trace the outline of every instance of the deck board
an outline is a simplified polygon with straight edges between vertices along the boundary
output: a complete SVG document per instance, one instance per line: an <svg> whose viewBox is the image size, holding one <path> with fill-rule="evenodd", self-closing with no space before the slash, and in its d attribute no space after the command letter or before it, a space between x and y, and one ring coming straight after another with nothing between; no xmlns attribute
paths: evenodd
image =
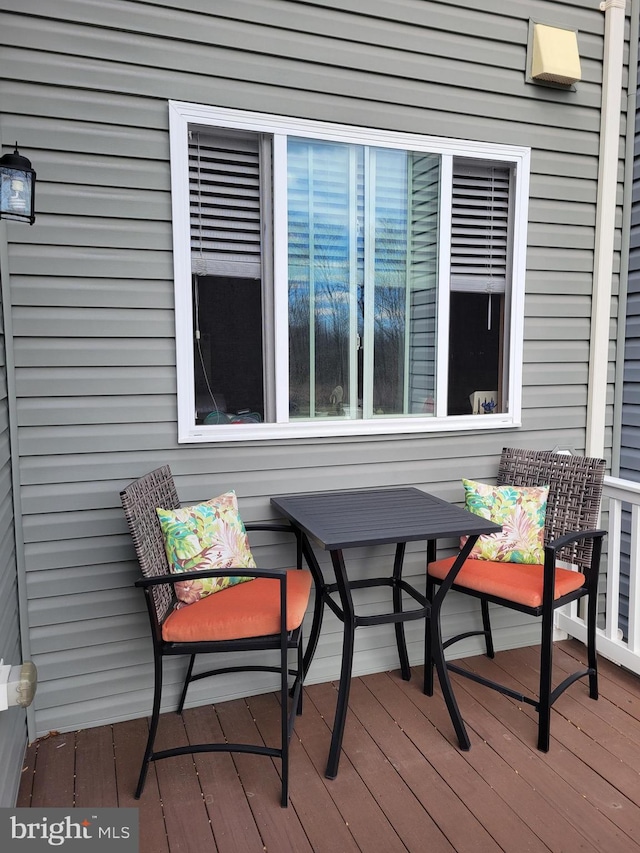
<svg viewBox="0 0 640 853"><path fill-rule="evenodd" d="M315 772L333 803L342 820L344 829L333 840L330 834L326 836L326 848L330 853L337 847L330 847L330 841L335 840L338 844L347 830L351 838L350 844L355 844L357 849L376 849L376 845L390 853L403 853L406 849L379 804L371 795L366 785L348 759L342 761L338 775L335 780L326 780L324 776L331 736L329 725L333 715L333 710L328 720L323 717L312 700L312 687L306 693L303 715L296 723L296 733L299 741L295 746L294 752L302 751L311 761ZM314 809L313 800L307 800L306 790L301 786L297 787L294 781L292 791L292 800L296 805L300 798L306 801L305 809ZM334 686L334 702L337 694Z"/></svg>
<svg viewBox="0 0 640 853"><path fill-rule="evenodd" d="M89 807L98 802L117 800L116 770L112 726L102 726L94 729L88 729L77 732L75 747L76 758L75 763L75 806L80 807ZM96 767L102 768L100 773L95 772Z"/></svg>
<svg viewBox="0 0 640 853"><path fill-rule="evenodd" d="M425 846L425 838L429 838L429 849L435 852L452 853L454 849L441 830L421 804L395 767L392 758L386 754L357 716L352 703L347 718L340 769L347 758L364 783L369 793L379 804L407 850L417 853L423 853ZM335 694L330 685L320 684L309 689L313 701L325 718L329 718L335 705ZM365 688L357 679L352 687L352 696L356 701L360 690Z"/></svg>
<svg viewBox="0 0 640 853"><path fill-rule="evenodd" d="M35 807L41 806L54 807L64 807L75 803L75 732L61 734L55 734L43 739L38 743L36 760L33 764L34 772L37 764L38 773L33 776L33 786L31 796L31 804Z"/></svg>
<svg viewBox="0 0 640 853"><path fill-rule="evenodd" d="M146 719L62 734L53 733L28 747L18 798L18 806L138 806L140 813L140 853L222 853L399 853L424 850L463 853L547 853L640 853L640 678L601 659L599 701L590 700L585 682L575 683L553 709L550 753L537 752L535 713L531 707L454 674L454 687L473 747L466 753L459 750L441 694L426 698L421 691L422 667L414 667L412 680L404 683L397 672L372 674L353 681L339 773L335 780L324 779L336 693L334 682L306 687L303 714L297 721L291 745L289 809L280 809L280 762L262 756L218 754L175 757L151 766L142 799L133 798L147 731ZM277 693L188 710L181 716L166 713L161 719L158 745L217 740L276 740L280 721ZM493 661L480 656L464 660L463 666L529 688L536 680L537 648L500 652ZM556 676L560 679L585 652L578 642L568 641L556 645Z"/></svg>
<svg viewBox="0 0 640 853"><path fill-rule="evenodd" d="M214 838L219 853L242 853L246 850L258 849L261 840L231 754L200 754L193 757L203 797L213 831ZM217 715L212 713L209 707L192 708L185 716L186 731L190 743L204 743L208 741L222 741L223 735Z"/></svg>
<svg viewBox="0 0 640 853"><path fill-rule="evenodd" d="M113 725L113 737L118 797L118 806L122 808L138 807L139 811L139 821L145 832L146 849L153 850L157 853L169 853L169 842L167 836L163 806L160 798L155 764L149 768L145 789L140 799L135 801L134 794L138 779L142 757L148 732L148 725L146 719L136 719Z"/></svg>
<svg viewBox="0 0 640 853"><path fill-rule="evenodd" d="M460 800L461 805L454 809L453 818L459 817L462 808L469 809L484 827L489 837L503 850L508 850L514 838L518 838L522 849L537 853L548 850L515 811L510 808L483 776L483 770L490 756L484 744L475 743L467 754L455 747L448 714L442 700L435 702L412 689L411 684L404 682L397 676L383 674L369 677L367 683L405 734L416 744L425 760L429 762ZM482 837L471 837L459 849L483 850ZM425 712L428 708L432 725L425 725ZM444 736L433 726L442 726ZM477 839L478 847L473 847Z"/></svg>

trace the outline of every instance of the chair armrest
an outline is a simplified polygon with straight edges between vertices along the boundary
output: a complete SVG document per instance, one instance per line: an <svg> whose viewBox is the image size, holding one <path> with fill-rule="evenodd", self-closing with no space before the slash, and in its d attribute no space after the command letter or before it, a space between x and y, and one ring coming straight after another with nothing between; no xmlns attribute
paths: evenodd
<svg viewBox="0 0 640 853"><path fill-rule="evenodd" d="M559 537L545 546L545 552L548 548L553 554L570 544L586 539L592 539L603 538L608 531L600 529L587 530L572 532Z"/></svg>
<svg viewBox="0 0 640 853"><path fill-rule="evenodd" d="M297 534L296 530L291 524L273 523L252 523L244 525L247 531L262 531L285 532Z"/></svg>
<svg viewBox="0 0 640 853"><path fill-rule="evenodd" d="M301 530L293 525L289 522L266 522L264 523L250 523L245 525L246 533L259 531L276 532L281 532L293 534L296 540L296 568L302 569L302 534Z"/></svg>
<svg viewBox="0 0 640 853"><path fill-rule="evenodd" d="M146 588L161 584L175 584L179 582L190 580L199 580L210 577L234 577L238 576L254 578L271 578L281 580L286 578L287 569L267 569L236 567L229 568L203 570L188 572L167 574L148 578L140 578L134 582L136 587Z"/></svg>
<svg viewBox="0 0 640 853"><path fill-rule="evenodd" d="M588 530L572 532L559 537L544 547L545 556L544 563L544 579L543 606L550 611L553 607L555 583L556 563L556 556L559 551L572 544L587 539L594 540L593 548L590 565L582 567L582 571L587 579L587 583L597 583L602 544L606 531L601 529Z"/></svg>

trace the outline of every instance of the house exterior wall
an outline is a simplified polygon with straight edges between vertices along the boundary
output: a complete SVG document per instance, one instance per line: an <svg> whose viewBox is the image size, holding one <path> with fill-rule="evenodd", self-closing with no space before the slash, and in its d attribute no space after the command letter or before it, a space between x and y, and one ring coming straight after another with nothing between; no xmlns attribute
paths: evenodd
<svg viewBox="0 0 640 853"><path fill-rule="evenodd" d="M0 13L4 63L0 120L1 144L18 143L38 172L36 225L8 227L8 272L11 290L19 455L29 645L41 677L34 710L36 733L89 726L149 713L152 687L151 653L143 602L132 586L137 572L117 493L128 481L165 462L171 465L182 501L191 502L235 488L246 522L272 518L269 496L290 491L400 485L420 486L454 502L463 500L460 477L492 478L503 445L584 450L585 438L604 21L597 0L563 0L557 3L492 0L359 0L295 2L288 0L46 0L6 0ZM167 102L171 99L418 133L532 146L526 291L522 428L506 431L178 446L176 438L176 392ZM583 78L573 93L525 84L528 18L578 30ZM397 666L392 628L370 628L357 637L355 674ZM323 681L338 675L341 635L337 622L328 615L309 681ZM536 628L511 612L496 615L497 647L524 645L538 637ZM234 682L194 687L192 703L255 691L257 685ZM476 618L474 605L452 595L445 612L445 635ZM258 564L286 565L292 558L284 543L256 548ZM391 554L350 553L352 571L365 572ZM424 554L418 546L408 549L406 572L418 582L424 571ZM412 662L422 660L422 628L412 624L409 636ZM169 700L177 694L182 663L168 669ZM611 325L611 383L615 356L616 321L614 300ZM608 448L611 441L613 384L607 398ZM624 144L624 119L621 126L620 182Z"/></svg>

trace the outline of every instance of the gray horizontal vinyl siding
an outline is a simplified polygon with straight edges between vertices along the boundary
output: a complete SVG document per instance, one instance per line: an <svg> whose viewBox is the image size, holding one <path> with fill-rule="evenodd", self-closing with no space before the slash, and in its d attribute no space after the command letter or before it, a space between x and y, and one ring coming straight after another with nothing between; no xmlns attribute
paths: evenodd
<svg viewBox="0 0 640 853"><path fill-rule="evenodd" d="M4 326L3 318L0 311L0 658L8 665L18 665L21 661L21 649L19 624L12 481L9 428ZM24 710L15 706L0 713L0 807L14 807L27 739L26 715Z"/></svg>
<svg viewBox="0 0 640 853"><path fill-rule="evenodd" d="M290 491L406 484L426 488L451 501L462 501L460 476L491 479L504 443L546 449L562 444L582 451L585 435L604 18L596 3L481 0L446 2L375 0L292 2L285 0L181 0L86 2L71 0L6 0L0 13L5 75L0 83L2 144L18 140L38 171L36 225L9 227L9 244L29 639L41 675L35 711L38 733L76 728L148 713L151 699L150 651L142 600L132 586L137 571L117 494L128 481L163 463L171 464L183 502L195 501L234 487L246 522L272 518L269 496ZM177 446L176 397L167 101L172 99L396 130L532 146L524 356L523 427L509 432ZM524 84L529 16L579 31L583 79L573 93ZM355 673L396 667L392 628L384 626L357 633ZM339 625L328 615L309 681L337 677L341 645ZM524 645L538 638L536 627L507 612L496 614L497 646ZM474 605L452 595L445 610L445 634L478 618ZM190 702L242 694L249 685L229 680L215 686L198 683ZM259 563L286 565L293 557L285 541L255 546ZM348 561L354 574L370 571L391 554L352 553ZM407 554L407 576L423 584L425 554L415 545ZM422 627L414 622L409 629L411 660L422 661ZM183 663L171 662L167 705L175 699ZM380 592L369 591L365 607L376 608Z"/></svg>

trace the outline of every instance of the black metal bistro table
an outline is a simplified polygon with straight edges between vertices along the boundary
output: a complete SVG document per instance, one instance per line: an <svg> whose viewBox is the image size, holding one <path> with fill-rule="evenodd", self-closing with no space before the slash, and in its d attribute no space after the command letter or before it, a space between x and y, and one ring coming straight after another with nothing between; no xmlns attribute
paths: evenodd
<svg viewBox="0 0 640 853"><path fill-rule="evenodd" d="M404 632L404 622L430 617L431 655L437 671L445 701L461 748L467 750L470 744L450 682L444 656L440 623L440 612L443 600L479 535L500 531L500 526L416 488L381 489L309 493L271 497L272 505L301 532L303 553L313 576L316 590L313 620L304 660L305 672L314 656L320 633L324 606L328 606L344 625L342 661L338 697L329 756L325 774L327 778L335 778L337 774L349 698L356 627L394 623L402 677L410 680L410 669ZM463 536L469 536L447 577L440 585L431 603L422 593L402 579L402 568L407 541L427 541L427 560L435 559L437 539ZM396 544L393 569L390 576L349 580L343 553L344 549L383 544ZM391 588L393 610L386 613L367 616L356 615L352 594L353 589L386 585ZM335 583L326 583L310 541L329 552L335 576ZM402 593L411 597L418 606L403 610ZM425 674L431 662L425 661ZM331 596L338 594L339 602Z"/></svg>

